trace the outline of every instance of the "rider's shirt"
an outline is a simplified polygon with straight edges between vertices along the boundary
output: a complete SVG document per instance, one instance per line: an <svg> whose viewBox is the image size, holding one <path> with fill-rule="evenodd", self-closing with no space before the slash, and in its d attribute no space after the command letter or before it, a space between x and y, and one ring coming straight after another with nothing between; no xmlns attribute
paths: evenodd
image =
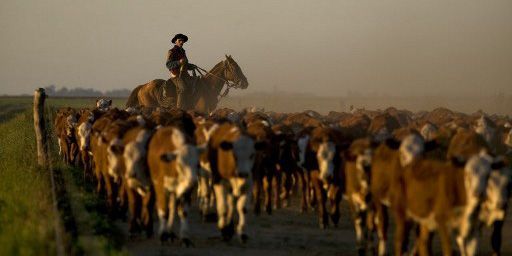
<svg viewBox="0 0 512 256"><path fill-rule="evenodd" d="M170 72L172 78L176 77L179 75L179 71L180 67L179 60L183 58L187 58L185 51L182 47L179 47L175 45L173 48L168 51L168 55L166 63L166 65Z"/></svg>

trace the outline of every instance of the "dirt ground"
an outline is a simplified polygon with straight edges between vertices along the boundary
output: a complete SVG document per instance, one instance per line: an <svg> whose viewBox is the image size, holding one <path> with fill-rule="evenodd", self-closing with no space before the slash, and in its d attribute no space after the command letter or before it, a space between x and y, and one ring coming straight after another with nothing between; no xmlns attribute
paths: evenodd
<svg viewBox="0 0 512 256"><path fill-rule="evenodd" d="M126 246L127 251L133 255L237 255L291 255L295 256L304 255L356 255L355 240L355 234L350 217L347 204L343 202L341 208L342 214L340 224L336 227L331 226L324 230L319 229L315 212L310 210L308 213L300 214L298 204L298 198L294 196L291 207L275 210L272 215L263 214L259 216L248 213L248 229L249 240L245 245L235 238L229 242L223 242L220 238L220 233L216 228L215 223L205 223L201 222L197 207L192 207L190 211L190 234L194 244L194 248L183 248L178 241L162 245L157 238L147 239L141 237L130 239ZM503 230L503 255L512 255L512 244L510 240L512 236L512 226L509 215ZM480 255L490 255L490 232L487 228L483 232L480 242ZM434 250L436 255L440 254L439 242L436 235L434 241ZM118 224L127 232L127 224ZM175 232L179 224L174 224ZM388 240L388 248L392 243Z"/></svg>

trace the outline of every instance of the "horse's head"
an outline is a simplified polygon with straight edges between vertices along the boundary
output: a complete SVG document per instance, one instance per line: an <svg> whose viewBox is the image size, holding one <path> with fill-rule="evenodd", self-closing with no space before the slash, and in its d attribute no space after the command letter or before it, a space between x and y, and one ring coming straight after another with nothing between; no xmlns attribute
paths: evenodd
<svg viewBox="0 0 512 256"><path fill-rule="evenodd" d="M226 60L223 61L224 65L225 75L226 80L230 81L234 83L235 83L235 88L245 89L248 87L248 83L247 79L239 66L233 59L230 55L226 55Z"/></svg>

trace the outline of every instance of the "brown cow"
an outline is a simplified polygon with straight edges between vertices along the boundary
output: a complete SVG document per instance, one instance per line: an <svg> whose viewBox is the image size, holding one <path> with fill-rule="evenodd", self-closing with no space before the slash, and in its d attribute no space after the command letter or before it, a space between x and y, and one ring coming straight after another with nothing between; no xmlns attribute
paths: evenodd
<svg viewBox="0 0 512 256"><path fill-rule="evenodd" d="M157 214L159 219L159 226L158 233L162 242L166 241L169 238L174 239L175 235L172 231L176 210L180 219L180 229L179 236L183 244L188 247L193 243L189 240L188 227L188 208L190 204L192 190L197 180L197 171L199 164L199 156L202 149L196 147L193 143L193 139L189 137L177 127L169 126L158 128L149 143L148 150L148 163L151 179L155 190Z"/></svg>
<svg viewBox="0 0 512 256"><path fill-rule="evenodd" d="M238 223L235 231L243 243L249 238L245 233L247 205L248 196L251 190L252 172L255 154L255 142L243 130L233 123L226 122L221 124L212 134L208 144L208 152L209 160L212 171L213 185L215 193L216 199L218 219L218 226L224 239L227 240L231 239L234 233L234 225L233 212L235 205L238 212Z"/></svg>
<svg viewBox="0 0 512 256"><path fill-rule="evenodd" d="M78 152L78 147L75 132L77 121L79 117L75 109L69 108L65 108L59 109L56 115L54 122L55 132L58 140L59 150L59 155L62 155L65 163L70 164L74 161L76 156Z"/></svg>
<svg viewBox="0 0 512 256"><path fill-rule="evenodd" d="M104 143L105 139L102 135L103 131L115 120L120 119L126 119L130 115L126 112L115 108L108 111L94 122L90 139L91 149L93 156L93 167L96 180L97 184L97 193L102 193L104 189L106 189L108 198L112 197L107 193L111 193L111 186L110 182L107 184L104 178L104 172L108 178L107 154L107 150L108 144ZM106 186L110 186L107 190Z"/></svg>
<svg viewBox="0 0 512 256"><path fill-rule="evenodd" d="M101 168L101 176L104 183L107 194L107 205L110 214L123 214L124 207L126 207L123 186L123 180L125 169L123 154L125 144L122 139L125 133L132 128L140 125L139 120L125 120L120 118L106 126L104 131L102 131L99 141L105 149L105 156L99 156L104 157L103 168ZM117 206L123 207L119 209Z"/></svg>
<svg viewBox="0 0 512 256"><path fill-rule="evenodd" d="M210 214L210 210L213 209L215 201L213 190L212 176L212 172L207 152L205 150L200 156L200 168L198 172L198 200L200 212L202 216L204 221L211 219L212 215ZM207 145L213 132L218 128L219 124L215 122L210 120L206 120L202 119L202 120L196 122L195 138L198 145Z"/></svg>
<svg viewBox="0 0 512 256"><path fill-rule="evenodd" d="M123 184L124 192L127 196L129 211L129 233L136 233L141 227L145 230L148 237L152 236L153 232L153 223L152 212L154 205L154 190L151 181L147 161L147 155L149 143L154 130L139 126L135 126L127 131L122 138L122 144L124 145L123 156L124 167Z"/></svg>
<svg viewBox="0 0 512 256"><path fill-rule="evenodd" d="M404 231L398 229L404 226L403 222L409 217L420 225L420 231L417 243L420 255L430 255L430 232L435 229L440 233L443 255L452 255L450 235L452 230L457 231L457 242L463 255L474 255L476 248L476 222L478 217L477 210L484 192L491 166L492 158L483 151L479 154L472 155L468 161L460 167L453 165L448 162L425 159L421 157L424 152L424 141L420 136L413 134L404 139L400 147L400 163L404 168L402 181L397 189L403 193L395 193L398 197L392 204L397 225L397 230L395 237L395 247L397 256L401 251L399 246L404 240Z"/></svg>
<svg viewBox="0 0 512 256"><path fill-rule="evenodd" d="M348 201L356 233L356 245L359 255L364 255L366 250L366 239L369 234L367 227L373 223L372 215L369 211L371 207L370 194L370 176L372 156L373 155L372 148L376 146L368 137L354 140L344 155L344 186L343 197ZM339 216L339 210L337 209L337 213Z"/></svg>
<svg viewBox="0 0 512 256"><path fill-rule="evenodd" d="M408 135L417 133L414 129L406 128L402 128L393 131L393 138L390 138L379 144L373 151L370 180L370 188L372 199L372 210L374 215L374 223L369 222L362 225L367 224L369 229L376 229L378 240L378 255L385 255L386 251L387 233L389 220L388 219L388 209L401 191L395 189L401 181L401 177L403 173L403 169L400 163L400 156L398 151L401 140ZM407 226L398 227L398 230L407 230ZM398 223L398 225L405 225L408 223ZM367 235L373 235L371 233Z"/></svg>
<svg viewBox="0 0 512 256"><path fill-rule="evenodd" d="M299 149L297 144L296 137L292 130L289 126L282 124L279 124L272 126L272 130L275 135L273 144L278 145L277 162L277 170L284 180L283 185L283 191L280 195L280 197L283 201L283 206L286 207L290 205L291 196L294 183L294 181L300 180L302 188L306 188L308 186L302 176L302 168L298 166L299 156ZM305 197L307 193L307 189L306 189L302 196L302 208L307 206ZM275 191L279 191L282 182L276 182L277 187Z"/></svg>
<svg viewBox="0 0 512 256"><path fill-rule="evenodd" d="M368 133L372 135L376 141L381 142L390 137L394 130L400 128L400 124L396 118L387 113L382 114L378 115L373 118L368 129Z"/></svg>
<svg viewBox="0 0 512 256"><path fill-rule="evenodd" d="M253 191L254 213L259 215L261 208L261 197L262 191L264 196L264 203L265 211L270 215L272 211L272 187L273 179L276 178L276 183L280 185L281 178L277 171L277 166L279 145L274 143L275 138L271 128L266 120L262 120L258 117L250 121L245 121L247 126L246 130L248 135L254 140L256 151L254 161L254 166L252 171L253 185ZM276 195L275 203L276 205L280 204L279 195L279 191L276 191L275 195Z"/></svg>
<svg viewBox="0 0 512 256"><path fill-rule="evenodd" d="M93 164L90 139L91 141L92 126L95 121L105 113L94 108L92 111L88 109L81 109L80 112L80 117L77 123L76 136L79 148L80 157L84 171L84 180L88 174L92 176L92 166Z"/></svg>
<svg viewBox="0 0 512 256"><path fill-rule="evenodd" d="M508 131L509 132L504 134L504 143L506 146L505 154L508 155L510 155L512 152L512 129L511 129Z"/></svg>
<svg viewBox="0 0 512 256"><path fill-rule="evenodd" d="M343 149L348 147L350 143L344 140L343 136L340 131L332 128L317 127L311 131L308 141L305 153L305 167L309 173L311 186L313 187L319 216L319 225L322 229L327 227L328 223L328 213L326 209L326 204L328 191L339 191L343 184L342 160L341 155ZM331 200L332 213L331 217L335 226L339 220L339 214L337 215L335 211L339 202L339 198Z"/></svg>
<svg viewBox="0 0 512 256"><path fill-rule="evenodd" d="M369 117L365 115L350 115L343 119L338 122L339 126L344 130L346 134L350 134L352 137L357 138L362 138L366 136L370 125L371 121Z"/></svg>
<svg viewBox="0 0 512 256"><path fill-rule="evenodd" d="M375 211L375 226L377 231L378 241L378 255L386 255L386 247L388 223L388 208L397 191L392 189L399 183L399 178L402 173L398 152L399 142L395 140L389 140L385 143L381 143L374 151L373 158L372 156L370 191L371 191L373 207Z"/></svg>
<svg viewBox="0 0 512 256"><path fill-rule="evenodd" d="M485 193L485 197L481 205L479 216L479 218L483 225L488 227L492 227L491 244L493 252L493 255L500 255L502 239L502 230L505 219L508 203L511 193L511 182L512 170L507 166L496 166L494 165L489 177Z"/></svg>
<svg viewBox="0 0 512 256"><path fill-rule="evenodd" d="M475 132L470 130L463 129L459 129L456 134L452 138L448 150L447 155L447 159L457 158L459 162L464 162L468 160L472 156L479 153L483 149L490 153L488 145L484 138Z"/></svg>

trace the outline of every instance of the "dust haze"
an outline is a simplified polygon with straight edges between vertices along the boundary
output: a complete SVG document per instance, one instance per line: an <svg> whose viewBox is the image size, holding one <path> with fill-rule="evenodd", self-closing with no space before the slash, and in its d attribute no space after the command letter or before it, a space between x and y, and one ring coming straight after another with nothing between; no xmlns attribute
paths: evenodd
<svg viewBox="0 0 512 256"><path fill-rule="evenodd" d="M155 78L168 79L168 72L165 67L166 52L171 46L170 40L175 33L186 33L190 39L184 46L191 62L209 70L228 53L238 62L251 84L247 90L230 92L232 96L254 95L260 93L274 95L297 94L333 98L334 106L341 109L354 102L346 99L369 98L390 99L378 106L401 104L391 99L435 99L446 97L438 104L454 105L452 98L460 101L454 108L471 111L482 108L489 111L509 113L510 105L489 109L496 100L511 101L512 75L512 1L505 0L425 1L392 0L372 1L225 1L99 1L25 1L3 0L0 4L0 94L15 94L32 93L34 88L52 85L71 88L81 87L99 90L129 89ZM477 106L473 99L480 98L483 103Z"/></svg>

